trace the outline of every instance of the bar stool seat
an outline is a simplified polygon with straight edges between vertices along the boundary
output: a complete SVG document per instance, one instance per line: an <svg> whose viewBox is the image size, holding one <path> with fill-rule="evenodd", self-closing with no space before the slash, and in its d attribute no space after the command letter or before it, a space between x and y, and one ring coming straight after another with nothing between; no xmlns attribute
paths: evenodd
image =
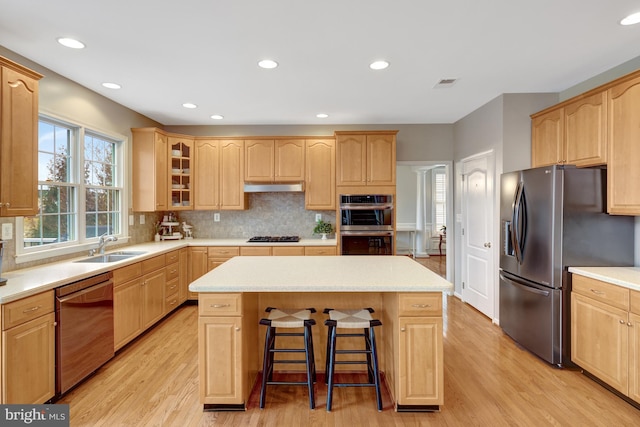
<svg viewBox="0 0 640 427"><path fill-rule="evenodd" d="M382 411L381 391L379 369L374 327L383 325L378 319L374 319L370 314L374 312L373 308L357 309L338 309L326 308L323 313L329 314L329 319L324 322L328 327L327 352L325 369L328 387L327 394L327 411L331 411L332 406L333 388L337 387L370 386L375 387L377 406L378 411ZM368 383L336 383L334 377L337 364L367 364ZM365 349L349 350L337 350L337 341L338 337L364 337ZM336 356L342 354L366 354L366 360L336 360ZM363 333L337 333L337 329L363 329Z"/></svg>
<svg viewBox="0 0 640 427"><path fill-rule="evenodd" d="M260 319L260 324L267 326L264 349L262 379L260 397L260 409L265 407L267 385L307 385L309 396L310 408L315 409L315 400L314 383L316 379L316 373L311 326L316 324L315 320L311 319L311 314L316 312L315 308L299 309L281 309L269 307L265 311L269 313L267 318ZM306 367L306 381L273 381L273 372L275 363L304 363ZM277 336L304 337L304 348L276 348L275 343ZM287 359L275 359L275 353L304 353L306 358L293 360ZM276 328L283 329L304 328L304 332L277 332Z"/></svg>

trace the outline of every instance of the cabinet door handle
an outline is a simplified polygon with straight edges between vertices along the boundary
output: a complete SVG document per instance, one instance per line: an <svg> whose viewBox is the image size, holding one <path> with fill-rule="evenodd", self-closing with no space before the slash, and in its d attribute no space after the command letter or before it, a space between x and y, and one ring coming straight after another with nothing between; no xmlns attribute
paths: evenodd
<svg viewBox="0 0 640 427"><path fill-rule="evenodd" d="M629 323L628 321L627 326L632 327L633 325L630 321Z"/></svg>
<svg viewBox="0 0 640 427"><path fill-rule="evenodd" d="M625 321L621 319L620 321L619 319L619 323L621 324L625 324L626 322Z"/></svg>
<svg viewBox="0 0 640 427"><path fill-rule="evenodd" d="M400 329L402 331L400 332L405 332L406 329L404 327Z"/></svg>
<svg viewBox="0 0 640 427"><path fill-rule="evenodd" d="M413 304L412 307L419 308L427 308L432 306L428 304L427 304Z"/></svg>
<svg viewBox="0 0 640 427"><path fill-rule="evenodd" d="M235 327L235 331L240 331L240 327Z"/></svg>
<svg viewBox="0 0 640 427"><path fill-rule="evenodd" d="M221 308L230 307L230 304L214 304L210 306L213 308Z"/></svg>
<svg viewBox="0 0 640 427"><path fill-rule="evenodd" d="M595 294L600 296L605 295L605 292L593 289L590 289L591 292Z"/></svg>
<svg viewBox="0 0 640 427"><path fill-rule="evenodd" d="M36 311L42 307L40 306L34 306L34 307L27 309L23 310L23 313L27 313Z"/></svg>

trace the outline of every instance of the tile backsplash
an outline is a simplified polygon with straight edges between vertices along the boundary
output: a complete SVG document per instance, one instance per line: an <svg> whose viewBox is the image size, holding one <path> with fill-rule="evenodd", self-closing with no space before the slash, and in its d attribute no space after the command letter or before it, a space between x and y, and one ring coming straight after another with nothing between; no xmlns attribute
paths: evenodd
<svg viewBox="0 0 640 427"><path fill-rule="evenodd" d="M335 226L335 211L317 211L305 210L304 203L304 193L285 193L249 193L249 209L244 211L181 211L175 212L180 222L184 221L188 224L193 226L193 238L246 238L259 235L297 235L303 238L320 238L312 234L315 223L315 215L318 213L322 214L323 220L330 222ZM220 222L214 222L214 213L220 213Z"/></svg>

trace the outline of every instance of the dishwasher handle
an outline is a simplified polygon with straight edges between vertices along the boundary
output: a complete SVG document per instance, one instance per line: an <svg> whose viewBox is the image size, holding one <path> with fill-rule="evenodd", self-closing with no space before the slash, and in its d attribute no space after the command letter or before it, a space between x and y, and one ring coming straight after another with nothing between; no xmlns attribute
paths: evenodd
<svg viewBox="0 0 640 427"><path fill-rule="evenodd" d="M69 301L77 298L85 294L96 291L98 289L105 287L110 287L111 291L108 292L103 300L113 300L113 294L112 290L113 286L113 280L107 280L109 281L102 282L88 288L85 288L79 291L63 296L57 296L56 299L59 304L63 304Z"/></svg>

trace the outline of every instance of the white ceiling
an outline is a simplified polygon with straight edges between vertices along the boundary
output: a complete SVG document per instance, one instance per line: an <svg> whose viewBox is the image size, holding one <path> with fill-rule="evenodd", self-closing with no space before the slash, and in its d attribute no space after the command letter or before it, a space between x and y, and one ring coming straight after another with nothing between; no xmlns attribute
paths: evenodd
<svg viewBox="0 0 640 427"><path fill-rule="evenodd" d="M308 0L0 0L0 45L34 61L94 91L166 125L265 124L368 124L453 123L502 93L558 92L640 55L640 24L626 27L619 25L620 18L640 10L640 0L325 0L312 2ZM82 50L67 49L55 41L61 36L78 38L88 46ZM257 68L257 60L270 57L281 64L274 71ZM383 58L391 63L388 69L375 72L367 68L371 61ZM451 88L433 88L443 78L459 78ZM105 81L121 83L122 89L114 91L100 86ZM211 120L211 114L224 114L224 121ZM191 110L182 107L186 101L199 106ZM328 119L317 119L316 113L329 113Z"/></svg>

